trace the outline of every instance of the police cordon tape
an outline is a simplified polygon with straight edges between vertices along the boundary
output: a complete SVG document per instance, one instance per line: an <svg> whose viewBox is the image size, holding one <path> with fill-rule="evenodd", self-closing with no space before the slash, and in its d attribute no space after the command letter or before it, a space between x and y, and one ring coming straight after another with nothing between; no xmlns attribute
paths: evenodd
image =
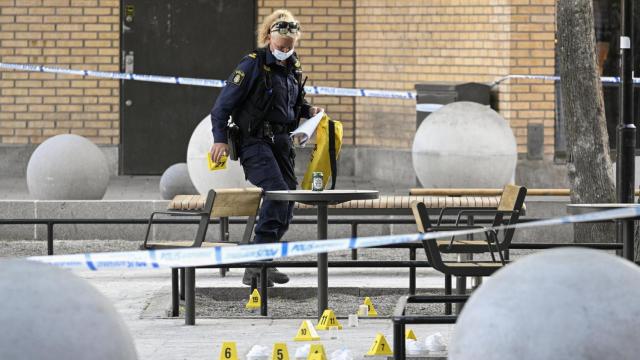
<svg viewBox="0 0 640 360"><path fill-rule="evenodd" d="M150 82L170 84L223 88L227 82L223 80L183 77L110 72L87 70L78 70L30 64L26 64L4 63L0 62L0 69L8 69L20 71L51 73L89 77ZM411 91L396 91L356 88L346 88L315 86L306 86L305 91L311 95L343 96L360 97L367 97L416 100L416 93ZM529 75L507 75L493 82L490 87L492 87L510 79L526 79L550 81L557 81L561 78L557 76ZM610 83L620 83L620 77L602 77L600 81ZM640 78L634 78L634 83L640 83Z"/></svg>
<svg viewBox="0 0 640 360"><path fill-rule="evenodd" d="M414 242L422 240L483 233L491 230L500 231L511 228L520 229L586 222L640 217L640 205L623 208L554 218L506 226L479 228L475 229L396 235L349 238L326 240L315 240L232 246L220 246L208 248L197 248L119 252L92 253L68 255L44 256L30 257L26 259L66 268L84 268L92 270L107 269L145 269L191 267L240 263L337 251Z"/></svg>
<svg viewBox="0 0 640 360"><path fill-rule="evenodd" d="M226 81L222 80L170 76L150 75L127 73L106 72L87 70L77 70L46 66L29 64L0 63L0 69L9 69L21 71L51 73L112 79L140 81L182 85L189 85L220 88L225 86ZM357 97L371 97L384 98L407 99L415 99L415 93L404 91L393 91L351 88L345 88L314 86L305 86L306 94L317 95L348 96Z"/></svg>
<svg viewBox="0 0 640 360"><path fill-rule="evenodd" d="M560 81L562 77L558 76L536 75L509 75L501 78L493 82L490 86L493 87L507 80L514 79L530 79L534 80L555 81ZM621 83L621 78L619 77L600 77L601 83ZM633 83L640 83L640 78L633 78Z"/></svg>

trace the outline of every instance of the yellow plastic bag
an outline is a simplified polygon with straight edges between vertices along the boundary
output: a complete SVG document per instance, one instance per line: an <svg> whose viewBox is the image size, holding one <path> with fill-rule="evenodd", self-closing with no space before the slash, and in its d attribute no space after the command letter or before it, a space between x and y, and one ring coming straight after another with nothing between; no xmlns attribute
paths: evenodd
<svg viewBox="0 0 640 360"><path fill-rule="evenodd" d="M311 155L311 159L302 182L302 189L310 190L312 186L312 176L314 172L323 172L323 188L326 187L330 177L332 177L333 184L331 188L335 186L335 179L337 175L337 171L332 171L332 152L335 156L334 163L334 170L335 170L341 147L343 135L343 128L341 122L332 120L325 114L321 120L316 130L316 143ZM333 128L333 136L330 136L330 128ZM332 141L334 152L331 151Z"/></svg>

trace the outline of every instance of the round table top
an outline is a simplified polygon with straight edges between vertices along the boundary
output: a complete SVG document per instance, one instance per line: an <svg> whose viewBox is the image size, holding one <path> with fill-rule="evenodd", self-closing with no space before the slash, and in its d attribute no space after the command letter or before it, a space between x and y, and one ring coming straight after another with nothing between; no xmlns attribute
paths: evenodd
<svg viewBox="0 0 640 360"><path fill-rule="evenodd" d="M639 207L640 204L636 203L594 203L590 204L567 204L567 209L568 213L573 214L581 214L599 211L606 210L610 210L624 208L628 208Z"/></svg>
<svg viewBox="0 0 640 360"><path fill-rule="evenodd" d="M372 190L325 190L321 191L301 190L282 190L278 191L265 191L265 198L270 200L285 201L294 201L306 204L312 205L320 203L337 204L353 200L364 200L377 199L379 196L379 192Z"/></svg>

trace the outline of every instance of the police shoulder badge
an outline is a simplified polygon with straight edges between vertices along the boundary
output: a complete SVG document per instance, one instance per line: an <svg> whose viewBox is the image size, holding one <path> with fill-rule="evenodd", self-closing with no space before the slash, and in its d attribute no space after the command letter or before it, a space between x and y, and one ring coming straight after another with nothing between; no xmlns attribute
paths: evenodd
<svg viewBox="0 0 640 360"><path fill-rule="evenodd" d="M238 86L240 86L245 76L245 73L241 70L235 70L232 75L231 80L232 83Z"/></svg>

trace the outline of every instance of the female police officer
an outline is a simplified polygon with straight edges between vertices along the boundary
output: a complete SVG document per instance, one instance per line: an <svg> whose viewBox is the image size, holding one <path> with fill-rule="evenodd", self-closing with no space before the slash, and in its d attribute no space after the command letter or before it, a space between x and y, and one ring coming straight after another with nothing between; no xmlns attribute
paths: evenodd
<svg viewBox="0 0 640 360"><path fill-rule="evenodd" d="M241 131L236 143L239 157L247 179L253 184L266 190L287 190L296 188L297 182L294 172L294 151L288 133L297 127L300 117L309 118L321 110L308 104L304 99L301 65L294 51L296 43L300 36L300 25L288 10L278 10L265 18L258 32L258 48L242 59L222 90L211 112L212 129L214 140L211 155L213 161L218 162L222 156L228 154L227 123L230 115ZM287 230L292 217L293 202L264 200L262 205L255 231L254 243L278 242ZM274 268L268 270L268 284L288 282L289 278ZM250 285L251 276L259 276L259 270L246 268L242 283Z"/></svg>

